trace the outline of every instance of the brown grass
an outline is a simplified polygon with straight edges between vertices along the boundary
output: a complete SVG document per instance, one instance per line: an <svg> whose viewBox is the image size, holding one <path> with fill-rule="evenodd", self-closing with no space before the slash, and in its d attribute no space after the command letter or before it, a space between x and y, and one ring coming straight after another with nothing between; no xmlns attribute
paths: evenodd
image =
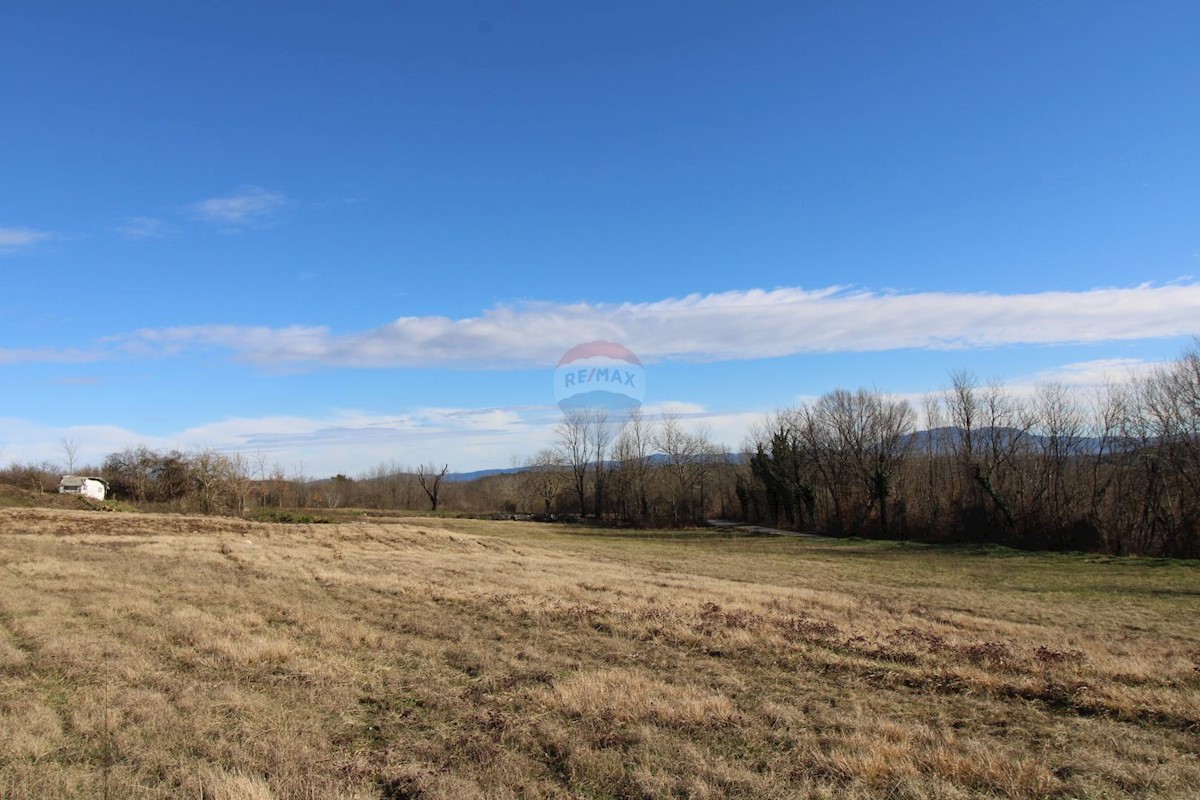
<svg viewBox="0 0 1200 800"><path fill-rule="evenodd" d="M1193 563L940 550L894 545L696 535L628 535L522 524L424 518L388 524L276 525L198 518L17 508L0 511L0 797L423 798L589 797L901 798L1200 797L1200 567Z"/></svg>

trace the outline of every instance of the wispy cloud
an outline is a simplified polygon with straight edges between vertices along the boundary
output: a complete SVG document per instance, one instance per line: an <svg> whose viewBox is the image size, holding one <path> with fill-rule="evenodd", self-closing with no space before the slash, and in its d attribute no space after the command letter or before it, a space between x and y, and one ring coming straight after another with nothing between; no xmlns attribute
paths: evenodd
<svg viewBox="0 0 1200 800"><path fill-rule="evenodd" d="M258 453L290 470L301 464L308 475L354 474L397 458L411 464L433 460L448 463L455 472L506 466L513 455L528 455L554 443L554 427L562 416L555 406L527 406L468 408L425 407L390 413L365 410L338 410L315 416L277 415L234 418L205 422L169 433L150 435L116 425L54 427L23 419L0 418L0 442L6 443L5 458L23 462L55 461L61 458L60 440L73 437L83 445L82 460L99 462L106 454L138 443L161 449L213 447L230 452ZM1082 404L1105 379L1127 380L1158 365L1132 358L1071 363L1028 376L1017 376L1006 382L1009 392L1020 397L1031 398L1038 384L1052 379L1069 385ZM762 423L771 410L766 407L715 411L691 400L665 400L643 409L651 420L667 413L676 416L687 429L706 428L717 443L736 450L751 428ZM891 395L909 400L920 415L923 392ZM795 402L812 402L816 396L795 397ZM930 386L928 391L936 393L945 387Z"/></svg>
<svg viewBox="0 0 1200 800"><path fill-rule="evenodd" d="M552 363L571 345L596 338L625 343L645 360L703 362L767 358L806 353L886 351L902 349L963 349L1012 345L1064 344L1174 337L1200 331L1200 283L1016 294L920 292L884 293L840 288L753 290L691 296L646 303L600 304L533 303L494 307L472 318L408 317L358 333L335 335L325 326L270 327L231 325L204 325L140 330L114 340L124 350L144 355L172 355L196 347L224 349L247 362L268 365L304 364L346 367L443 367L477 369L528 368Z"/></svg>
<svg viewBox="0 0 1200 800"><path fill-rule="evenodd" d="M1075 388L1098 388L1108 383L1129 381L1135 378L1145 377L1166 366L1167 362L1145 360L1134 358L1112 358L1075 362L1039 372L1026 382L1032 385L1048 382L1058 383Z"/></svg>
<svg viewBox="0 0 1200 800"><path fill-rule="evenodd" d="M1003 377L985 376L985 382L997 381L1007 395L1023 402L1032 402L1046 385L1058 384L1068 390L1073 401L1082 410L1103 395L1107 386L1132 383L1168 366L1170 361L1151 361L1135 358L1111 358L1068 363L1041 370L1036 373ZM943 385L927 387L926 391L914 392L885 393L890 397L907 401L918 414L918 427L929 425L924 413L925 400L930 397L943 398L950 389L949 378ZM797 404L813 403L819 399L817 395L803 395L795 398Z"/></svg>
<svg viewBox="0 0 1200 800"><path fill-rule="evenodd" d="M51 347L29 348L8 348L0 347L0 365L12 365L28 363L83 363L100 361L111 358L111 354L98 349L86 350L74 348L55 348Z"/></svg>
<svg viewBox="0 0 1200 800"><path fill-rule="evenodd" d="M141 240L161 238L169 233L169 226L162 220L155 218L143 216L128 218L125 223L118 227L118 232L127 239L134 240Z"/></svg>
<svg viewBox="0 0 1200 800"><path fill-rule="evenodd" d="M449 463L453 472L508 466L513 455L527 456L554 443L554 427L562 417L555 406L522 406L497 408L421 408L390 414L359 410L338 410L322 416L281 416L242 417L208 422L166 434L147 435L117 425L54 427L22 419L0 417L0 441L6 442L5 458L21 462L60 461L62 438L74 438L81 444L81 460L99 463L106 454L141 443L153 448L186 450L207 447L250 455L259 453L288 469L301 463L307 475L356 474L377 464L397 460L413 465L427 461ZM706 427L717 441L737 448L750 424L761 419L762 412L712 413L693 403L669 403L646 412L653 417L664 410L677 414L686 428Z"/></svg>
<svg viewBox="0 0 1200 800"><path fill-rule="evenodd" d="M531 453L552 441L555 416L550 408L421 408L397 414L382 414L364 411L338 411L315 417L285 416L244 417L208 422L167 434L149 435L117 425L55 427L23 419L0 417L0 441L5 443L4 459L22 462L60 461L62 437L73 438L81 443L81 460L99 463L106 454L138 444L164 449L213 447L230 452L259 453L287 468L302 462L306 473L319 476L343 472L354 473L401 456L408 464L434 460L449 462L455 471L506 465L514 453Z"/></svg>
<svg viewBox="0 0 1200 800"><path fill-rule="evenodd" d="M0 227L0 254L9 254L30 248L41 242L48 240L52 237L48 232L25 228L10 228Z"/></svg>
<svg viewBox="0 0 1200 800"><path fill-rule="evenodd" d="M205 221L223 225L230 228L239 228L262 224L284 207L287 201L284 194L251 185L231 195L206 199L192 204L189 208L192 214Z"/></svg>

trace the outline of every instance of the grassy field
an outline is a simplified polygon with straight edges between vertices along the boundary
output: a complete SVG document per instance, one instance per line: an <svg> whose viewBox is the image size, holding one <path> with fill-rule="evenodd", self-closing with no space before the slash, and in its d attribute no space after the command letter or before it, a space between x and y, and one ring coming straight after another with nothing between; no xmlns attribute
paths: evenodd
<svg viewBox="0 0 1200 800"><path fill-rule="evenodd" d="M429 518L329 525L283 525L178 516L13 508L0 510L0 798L361 798L652 797L743 798L1197 797L1200 788L1200 564L937 549L891 544L695 534L625 534L529 524Z"/></svg>

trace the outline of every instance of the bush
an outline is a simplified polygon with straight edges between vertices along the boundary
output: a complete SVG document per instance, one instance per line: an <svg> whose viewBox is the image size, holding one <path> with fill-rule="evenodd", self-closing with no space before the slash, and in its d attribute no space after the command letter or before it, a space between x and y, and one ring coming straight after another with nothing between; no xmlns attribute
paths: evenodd
<svg viewBox="0 0 1200 800"><path fill-rule="evenodd" d="M328 524L333 521L326 517L320 517L308 514L283 510L263 508L258 508L249 517L254 521L290 524Z"/></svg>

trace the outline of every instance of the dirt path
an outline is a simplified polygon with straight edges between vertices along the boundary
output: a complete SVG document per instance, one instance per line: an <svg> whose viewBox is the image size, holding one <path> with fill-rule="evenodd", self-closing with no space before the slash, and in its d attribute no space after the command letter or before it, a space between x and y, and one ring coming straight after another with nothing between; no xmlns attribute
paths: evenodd
<svg viewBox="0 0 1200 800"><path fill-rule="evenodd" d="M770 535L806 538L820 538L817 534L804 532L792 531L744 523L736 521L719 519L705 519L706 523L713 527L740 531L764 535Z"/></svg>

